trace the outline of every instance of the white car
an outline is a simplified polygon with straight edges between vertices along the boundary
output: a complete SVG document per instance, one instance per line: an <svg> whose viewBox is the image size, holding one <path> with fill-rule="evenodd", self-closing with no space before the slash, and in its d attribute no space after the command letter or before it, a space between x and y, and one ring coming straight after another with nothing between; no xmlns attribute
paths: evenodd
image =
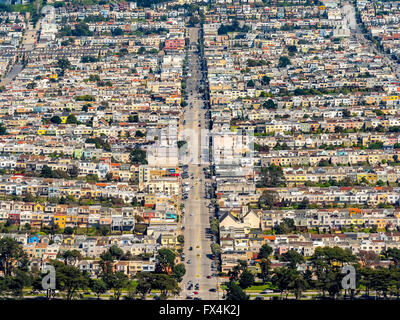
<svg viewBox="0 0 400 320"><path fill-rule="evenodd" d="M265 290L264 290L260 293L263 294L267 294L274 293L274 291L272 290L267 289Z"/></svg>

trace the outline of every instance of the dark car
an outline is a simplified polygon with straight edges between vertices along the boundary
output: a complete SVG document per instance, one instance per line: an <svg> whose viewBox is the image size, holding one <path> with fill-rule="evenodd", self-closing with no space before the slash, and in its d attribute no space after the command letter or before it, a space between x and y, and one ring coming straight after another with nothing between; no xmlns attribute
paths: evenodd
<svg viewBox="0 0 400 320"><path fill-rule="evenodd" d="M216 289L214 288L209 289L210 292L216 292Z"/></svg>

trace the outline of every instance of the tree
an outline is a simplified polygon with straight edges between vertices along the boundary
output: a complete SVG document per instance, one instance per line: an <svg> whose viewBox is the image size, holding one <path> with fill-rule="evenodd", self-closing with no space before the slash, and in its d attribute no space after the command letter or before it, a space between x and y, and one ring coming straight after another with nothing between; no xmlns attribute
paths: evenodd
<svg viewBox="0 0 400 320"><path fill-rule="evenodd" d="M264 190L258 201L258 203L259 207L264 206L270 209L275 206L278 200L278 194L276 191L268 190Z"/></svg>
<svg viewBox="0 0 400 320"><path fill-rule="evenodd" d="M291 268L283 267L282 267L274 269L274 274L271 280L273 284L277 287L281 294L280 298L282 301L285 291L288 295L288 292L290 288L291 283L292 283L296 276L296 271Z"/></svg>
<svg viewBox="0 0 400 320"><path fill-rule="evenodd" d="M263 103L263 108L268 109L277 109L277 105L276 104L272 99L269 99Z"/></svg>
<svg viewBox="0 0 400 320"><path fill-rule="evenodd" d="M283 68L291 64L291 62L287 56L280 56L278 66L279 67Z"/></svg>
<svg viewBox="0 0 400 320"><path fill-rule="evenodd" d="M98 300L99 300L101 295L107 292L107 284L101 279L91 279L90 284L90 288L92 292L96 295Z"/></svg>
<svg viewBox="0 0 400 320"><path fill-rule="evenodd" d="M297 47L294 45L289 45L287 48L290 55L292 55L297 52Z"/></svg>
<svg viewBox="0 0 400 320"><path fill-rule="evenodd" d="M157 261L157 265L156 267L160 272L167 273L171 270L173 270L174 266L175 256L176 256L174 252L173 253L170 249L162 248L158 250L158 254L156 257Z"/></svg>
<svg viewBox="0 0 400 320"><path fill-rule="evenodd" d="M197 16L193 15L191 16L190 17L188 23L190 27L194 27L196 25L200 22L200 20Z"/></svg>
<svg viewBox="0 0 400 320"><path fill-rule="evenodd" d="M258 255L258 259L268 259L268 258L272 253L273 249L267 244L263 244L260 249Z"/></svg>
<svg viewBox="0 0 400 320"><path fill-rule="evenodd" d="M304 262L304 256L298 253L297 251L293 250L289 250L289 251L283 254L282 257L282 261L286 261L290 263L290 267L294 269L296 269L298 264L300 264Z"/></svg>
<svg viewBox="0 0 400 320"><path fill-rule="evenodd" d="M166 298L168 294L169 293L173 293L171 294L175 295L179 294L180 290L178 283L174 278L168 275L164 274L154 274L153 276L152 287L153 289L157 289L161 291L161 294L162 298Z"/></svg>
<svg viewBox="0 0 400 320"><path fill-rule="evenodd" d="M309 203L309 199L306 197L305 196L298 206L298 209L306 209L308 207Z"/></svg>
<svg viewBox="0 0 400 320"><path fill-rule="evenodd" d="M281 223L276 227L276 233L279 234L288 234L292 232L297 229L296 228L294 222L294 220L290 218L283 218Z"/></svg>
<svg viewBox="0 0 400 320"><path fill-rule="evenodd" d="M128 118L128 122L131 123L137 123L139 121L138 116L137 114L133 114L135 115L130 115Z"/></svg>
<svg viewBox="0 0 400 320"><path fill-rule="evenodd" d="M121 259L124 255L124 251L116 245L112 245L107 251L102 253L100 256L101 260L106 261L121 260Z"/></svg>
<svg viewBox="0 0 400 320"><path fill-rule="evenodd" d="M241 274L239 278L239 284L242 289L245 289L253 285L254 283L254 276L250 271L246 270L244 270Z"/></svg>
<svg viewBox="0 0 400 320"><path fill-rule="evenodd" d="M64 234L72 235L74 233L74 229L71 227L66 227L64 230Z"/></svg>
<svg viewBox="0 0 400 320"><path fill-rule="evenodd" d="M297 300L301 298L302 293L308 286L307 282L300 273L296 272L293 276L292 281L290 284L290 288L293 292L295 295L295 297Z"/></svg>
<svg viewBox="0 0 400 320"><path fill-rule="evenodd" d="M51 122L55 124L60 124L62 121L60 117L58 116L54 116L50 119L50 123Z"/></svg>
<svg viewBox="0 0 400 320"><path fill-rule="evenodd" d="M247 83L247 87L253 88L255 85L254 81L253 80L249 80Z"/></svg>
<svg viewBox="0 0 400 320"><path fill-rule="evenodd" d="M317 247L310 259L311 265L317 278L315 284L316 288L322 291L324 297L327 290L333 299L340 289L336 282L340 282L343 277L340 272L343 265L353 263L357 260L356 258L349 249L344 249L336 246L334 247Z"/></svg>
<svg viewBox="0 0 400 320"><path fill-rule="evenodd" d="M22 298L23 296L23 288L27 286L31 286L32 280L29 273L25 271L20 270L16 270L16 272L15 276L10 276L8 275L3 278L0 278L0 291L4 294L10 294L15 297Z"/></svg>
<svg viewBox="0 0 400 320"><path fill-rule="evenodd" d="M262 80L262 84L265 85L269 85L271 78L270 78L267 76L263 76L261 82Z"/></svg>
<svg viewBox="0 0 400 320"><path fill-rule="evenodd" d="M109 234L111 230L109 226L108 226L102 225L104 226L100 226L99 229L99 233L103 236L107 236Z"/></svg>
<svg viewBox="0 0 400 320"><path fill-rule="evenodd" d="M7 130L3 123L0 123L0 136L6 135L7 134Z"/></svg>
<svg viewBox="0 0 400 320"><path fill-rule="evenodd" d="M111 31L112 36L121 36L125 33L124 32L121 28L117 27L118 28L115 28L112 30Z"/></svg>
<svg viewBox="0 0 400 320"><path fill-rule="evenodd" d="M185 243L184 242L184 236L182 235L178 235L177 237L177 241L181 244Z"/></svg>
<svg viewBox="0 0 400 320"><path fill-rule="evenodd" d="M75 265L77 261L81 260L82 258L81 252L75 249L73 250L69 250L62 252L61 256L64 260L64 264L67 265Z"/></svg>
<svg viewBox="0 0 400 320"><path fill-rule="evenodd" d="M28 89L33 89L37 87L37 83L35 82L31 82L25 87Z"/></svg>
<svg viewBox="0 0 400 320"><path fill-rule="evenodd" d="M130 154L130 159L131 163L136 164L147 164L146 155L146 151L138 149L134 149Z"/></svg>
<svg viewBox="0 0 400 320"><path fill-rule="evenodd" d="M360 250L357 255L360 260L362 265L366 267L369 267L373 265L374 264L379 262L379 257L374 251L370 251Z"/></svg>
<svg viewBox="0 0 400 320"><path fill-rule="evenodd" d="M66 123L69 124L77 124L78 122L78 121L75 115L71 114L67 117Z"/></svg>
<svg viewBox="0 0 400 320"><path fill-rule="evenodd" d="M14 275L17 269L23 270L27 270L28 257L22 246L15 240L9 237L5 237L0 240L0 271L2 271L4 275L9 276Z"/></svg>
<svg viewBox="0 0 400 320"><path fill-rule="evenodd" d="M34 196L30 193L29 192L27 193L26 194L23 199L24 202L34 202L36 200Z"/></svg>
<svg viewBox="0 0 400 320"><path fill-rule="evenodd" d="M62 69L63 70L71 68L71 64L69 60L65 58L62 58L57 60L57 64L58 68Z"/></svg>
<svg viewBox="0 0 400 320"><path fill-rule="evenodd" d="M121 295L121 291L128 286L128 276L121 272L117 271L118 272L112 272L104 273L102 276L103 281L107 284L108 288L109 289L114 291L114 298L115 300L119 300Z"/></svg>
<svg viewBox="0 0 400 320"><path fill-rule="evenodd" d="M146 135L146 134L139 130L137 130L135 134L135 137L142 138L140 137L145 137Z"/></svg>
<svg viewBox="0 0 400 320"><path fill-rule="evenodd" d="M400 266L400 250L396 248L388 248L383 254L386 258L392 260L395 266L398 267Z"/></svg>
<svg viewBox="0 0 400 320"><path fill-rule="evenodd" d="M250 297L247 295L245 293L239 285L232 281L230 281L227 286L227 289L226 300L231 300L238 301L249 300Z"/></svg>
<svg viewBox="0 0 400 320"><path fill-rule="evenodd" d="M262 258L260 262L260 276L262 279L264 283L266 283L269 277L270 271L271 262L269 259L263 258Z"/></svg>
<svg viewBox="0 0 400 320"><path fill-rule="evenodd" d="M261 175L261 187L274 187L285 186L285 180L282 168L273 164L272 164L268 167L262 167L260 177Z"/></svg>
<svg viewBox="0 0 400 320"><path fill-rule="evenodd" d="M345 118L349 118L351 116L351 112L347 109L343 109L342 112L343 117Z"/></svg>
<svg viewBox="0 0 400 320"><path fill-rule="evenodd" d="M66 291L66 300L71 300L74 296L78 290L87 288L89 284L89 280L88 277L81 273L81 272L77 267L70 265L66 265L58 261L52 261L52 265L55 267L56 273L56 288L61 291Z"/></svg>
<svg viewBox="0 0 400 320"><path fill-rule="evenodd" d="M152 288L151 282L153 281L153 276L151 273L145 272L138 272L136 276L138 283L135 291L141 295L143 300L145 300L146 296L146 295L150 293Z"/></svg>
<svg viewBox="0 0 400 320"><path fill-rule="evenodd" d="M179 263L173 267L174 278L180 283L181 282L183 277L186 273L186 269L184 264L183 263Z"/></svg>
<svg viewBox="0 0 400 320"><path fill-rule="evenodd" d="M219 231L219 220L216 218L212 218L210 222L210 228L211 232L215 235L214 236L218 235Z"/></svg>
<svg viewBox="0 0 400 320"><path fill-rule="evenodd" d="M213 242L210 246L211 248L212 253L215 257L219 258L219 255L220 257L222 250L221 252L221 248L219 244Z"/></svg>

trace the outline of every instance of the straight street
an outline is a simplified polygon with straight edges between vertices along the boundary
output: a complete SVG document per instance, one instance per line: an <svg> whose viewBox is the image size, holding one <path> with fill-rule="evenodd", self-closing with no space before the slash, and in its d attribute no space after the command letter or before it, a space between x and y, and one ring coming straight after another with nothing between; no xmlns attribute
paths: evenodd
<svg viewBox="0 0 400 320"><path fill-rule="evenodd" d="M208 124L205 120L205 110L201 108L204 104L199 89L202 76L197 48L199 28L189 28L189 34L190 42L196 44L191 47L188 57L188 67L189 65L187 84L188 100L188 104L185 108L184 115L184 131L191 132L191 137L187 140L189 153L192 158L188 165L189 178L185 181L190 189L187 200L184 201L185 207L184 228L185 246L184 253L186 257L186 274L183 280L182 297L186 299L187 295L204 299L218 299L218 292L210 292L210 289L216 289L217 283L216 278L211 276L211 250L210 246L211 242L207 233L207 228L209 228L209 218L210 216L208 206L209 202L205 197L205 184L207 181L205 178L203 168L208 167L207 159L201 156L208 153L208 144L200 143L202 134L206 137L208 130ZM190 281L192 281L192 285L190 288ZM195 295L193 292L199 292Z"/></svg>

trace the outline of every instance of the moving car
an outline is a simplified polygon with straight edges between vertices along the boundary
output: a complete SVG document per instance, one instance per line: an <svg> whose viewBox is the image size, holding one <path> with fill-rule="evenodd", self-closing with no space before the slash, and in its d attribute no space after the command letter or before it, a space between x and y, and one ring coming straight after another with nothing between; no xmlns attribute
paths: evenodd
<svg viewBox="0 0 400 320"><path fill-rule="evenodd" d="M275 292L272 290L266 289L262 291L261 290L261 294L269 294Z"/></svg>

